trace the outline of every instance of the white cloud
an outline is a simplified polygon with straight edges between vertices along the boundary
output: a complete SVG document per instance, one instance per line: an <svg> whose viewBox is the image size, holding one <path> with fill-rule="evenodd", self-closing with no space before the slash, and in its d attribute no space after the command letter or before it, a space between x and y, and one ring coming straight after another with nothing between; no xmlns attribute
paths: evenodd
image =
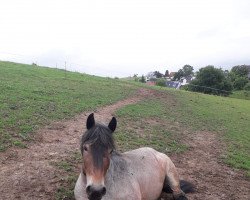
<svg viewBox="0 0 250 200"><path fill-rule="evenodd" d="M192 0L188 1L184 0L169 1L165 0L78 0L69 1L65 0L44 1L24 0L10 0L1 3L0 12L0 59L7 59L22 62L37 62L41 64L53 66L57 64L63 67L66 60L69 69L106 76L127 76L136 73L145 75L148 71L159 70L163 72L167 69L174 72L186 64L191 64L197 68L210 64L226 67L230 67L235 64L243 64L250 61L249 56L250 34L250 16L249 12L250 4L248 0L242 1L214 0L206 1Z"/></svg>

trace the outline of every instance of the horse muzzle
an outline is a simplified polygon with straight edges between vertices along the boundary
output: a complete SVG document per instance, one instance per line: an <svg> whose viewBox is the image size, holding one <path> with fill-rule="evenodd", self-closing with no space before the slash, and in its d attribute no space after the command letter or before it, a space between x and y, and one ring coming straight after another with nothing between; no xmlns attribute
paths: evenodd
<svg viewBox="0 0 250 200"><path fill-rule="evenodd" d="M106 193L106 187L102 186L98 186L98 187L92 185L88 185L90 186L87 186L86 191L89 200L101 200L102 198Z"/></svg>

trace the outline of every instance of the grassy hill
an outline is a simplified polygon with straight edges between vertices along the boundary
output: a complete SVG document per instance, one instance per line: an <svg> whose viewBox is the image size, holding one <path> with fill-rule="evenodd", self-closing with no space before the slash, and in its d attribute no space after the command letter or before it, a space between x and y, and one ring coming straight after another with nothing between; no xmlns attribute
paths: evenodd
<svg viewBox="0 0 250 200"><path fill-rule="evenodd" d="M123 150L134 148L141 146L151 146L161 151L165 151L168 145L168 151L182 152L186 149L185 145L180 143L181 136L179 133L184 129L195 131L206 130L218 133L225 144L226 152L223 158L225 162L235 167L244 169L250 172L250 101L241 99L229 98L175 90L157 87L149 87L156 90L162 95L149 98L137 104L127 106L117 111L117 114L120 120L120 127L116 136L118 144ZM1 117L0 126L0 150L4 150L10 146L14 145L24 147L26 141L32 139L32 134L37 128L45 125L54 120L58 120L72 117L77 113L112 103L133 94L138 87L145 87L145 85L137 83L131 83L114 79L104 78L77 73L67 72L63 70L6 62L0 62L0 113ZM132 134L138 130L139 135L142 128L144 133L137 137ZM131 124L132 130L127 128L127 124Z"/></svg>
<svg viewBox="0 0 250 200"><path fill-rule="evenodd" d="M69 72L62 70L43 67L6 62L0 62L0 114L1 118L0 125L0 151L4 150L10 146L14 145L19 146L25 146L24 141L30 140L32 137L31 133L39 127L47 124L52 121L72 117L77 113L115 102L128 96L136 90L136 86L125 84L121 81L108 78L103 78L79 73Z"/></svg>

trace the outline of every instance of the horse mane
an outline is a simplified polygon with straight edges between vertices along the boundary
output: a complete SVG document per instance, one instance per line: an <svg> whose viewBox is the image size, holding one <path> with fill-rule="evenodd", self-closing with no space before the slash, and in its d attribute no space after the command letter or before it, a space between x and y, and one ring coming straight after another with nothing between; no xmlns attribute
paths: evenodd
<svg viewBox="0 0 250 200"><path fill-rule="evenodd" d="M81 143L81 152L83 155L83 148L84 144L90 144L94 160L94 162L97 167L101 167L102 165L102 158L104 151L108 149L113 150L115 150L116 149L113 137L112 132L108 127L102 124L96 123L96 125L90 129L85 132L82 136Z"/></svg>

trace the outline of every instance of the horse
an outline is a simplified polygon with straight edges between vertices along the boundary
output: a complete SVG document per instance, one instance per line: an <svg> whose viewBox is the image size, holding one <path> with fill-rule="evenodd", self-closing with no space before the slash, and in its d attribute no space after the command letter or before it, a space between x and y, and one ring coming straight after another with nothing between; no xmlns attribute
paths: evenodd
<svg viewBox="0 0 250 200"><path fill-rule="evenodd" d="M115 130L118 122L114 116L106 127L104 124L95 122L94 115L93 113L88 116L86 124L86 132L82 135L80 148L82 157L81 171L74 188L75 200L155 200L159 199L164 192L171 193L174 199L179 200L188 200L184 192L192 192L194 188L192 184L186 181L180 181L176 167L168 156L153 149L148 147L145 147L133 150L123 153L119 153L116 149L113 137L113 133Z"/></svg>

